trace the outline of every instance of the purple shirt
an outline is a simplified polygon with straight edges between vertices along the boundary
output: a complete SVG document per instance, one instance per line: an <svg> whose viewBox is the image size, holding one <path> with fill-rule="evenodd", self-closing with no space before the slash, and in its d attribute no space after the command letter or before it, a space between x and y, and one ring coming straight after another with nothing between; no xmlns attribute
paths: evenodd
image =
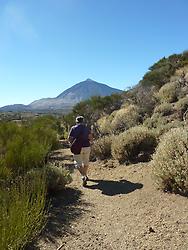
<svg viewBox="0 0 188 250"><path fill-rule="evenodd" d="M69 135L69 137L73 137L73 139L80 138L80 139L82 142L82 147L88 147L90 146L90 142L88 136L89 138L90 130L90 129L83 124L77 124L71 128Z"/></svg>

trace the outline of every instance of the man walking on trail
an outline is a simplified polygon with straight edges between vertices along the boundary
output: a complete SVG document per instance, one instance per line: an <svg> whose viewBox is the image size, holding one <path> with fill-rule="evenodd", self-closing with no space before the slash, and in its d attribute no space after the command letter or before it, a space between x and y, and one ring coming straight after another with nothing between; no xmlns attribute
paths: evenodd
<svg viewBox="0 0 188 250"><path fill-rule="evenodd" d="M68 139L71 145L71 151L74 155L74 160L75 164L79 171L82 177L83 184L84 188L87 184L88 179L87 174L89 163L89 158L91 149L90 146L90 142L92 139L92 134L90 130L84 123L84 118L83 116L80 116L76 117L76 125L72 127L71 128L69 134Z"/></svg>

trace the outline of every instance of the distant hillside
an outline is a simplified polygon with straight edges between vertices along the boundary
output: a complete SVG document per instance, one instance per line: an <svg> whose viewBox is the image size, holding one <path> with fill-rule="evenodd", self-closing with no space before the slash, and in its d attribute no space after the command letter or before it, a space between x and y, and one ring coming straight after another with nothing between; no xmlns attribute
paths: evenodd
<svg viewBox="0 0 188 250"><path fill-rule="evenodd" d="M8 111L17 112L17 111L22 112L29 111L29 107L27 105L19 104L16 104L12 105L8 105L1 108L0 109L1 112L10 112Z"/></svg>
<svg viewBox="0 0 188 250"><path fill-rule="evenodd" d="M28 105L24 105L18 104L5 106L1 108L0 107L0 111L35 111L58 110L62 109L63 110L70 110L73 106L81 101L88 99L92 96L108 96L112 94L113 93L118 93L122 92L122 91L118 89L112 88L105 84L99 83L90 79L81 82L74 85L70 88L66 90L56 97L54 98L45 98L38 100L35 101Z"/></svg>

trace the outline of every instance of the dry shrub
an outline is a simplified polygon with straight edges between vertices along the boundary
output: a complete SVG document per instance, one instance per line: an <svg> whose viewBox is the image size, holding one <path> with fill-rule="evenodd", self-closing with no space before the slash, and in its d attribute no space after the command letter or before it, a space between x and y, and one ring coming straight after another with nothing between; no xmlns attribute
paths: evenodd
<svg viewBox="0 0 188 250"><path fill-rule="evenodd" d="M111 157L111 147L112 141L114 137L115 136L104 136L95 141L93 145L92 144L91 155L91 159L98 159L102 160L107 159Z"/></svg>
<svg viewBox="0 0 188 250"><path fill-rule="evenodd" d="M46 167L46 176L47 188L49 192L54 192L59 191L64 189L67 184L71 183L72 179L72 178L69 171L61 166L56 166L53 164L51 164Z"/></svg>
<svg viewBox="0 0 188 250"><path fill-rule="evenodd" d="M178 82L169 82L171 83L167 83L161 87L159 91L156 95L156 97L161 103L165 102L166 103L171 103L177 101L180 90L180 87Z"/></svg>
<svg viewBox="0 0 188 250"><path fill-rule="evenodd" d="M162 115L162 116L166 116L171 114L173 110L173 106L169 103L164 103L160 104L161 105L155 107L154 112L154 113L158 113Z"/></svg>
<svg viewBox="0 0 188 250"><path fill-rule="evenodd" d="M159 125L158 127L154 129L155 132L157 137L160 138L162 135L166 133L173 128L183 127L184 125L184 123L178 120L175 120L173 121L163 125Z"/></svg>
<svg viewBox="0 0 188 250"><path fill-rule="evenodd" d="M111 127L112 131L114 134L118 134L122 132L131 127L138 125L140 121L140 116L139 111L137 106L133 105L130 105L117 111L113 120L112 119Z"/></svg>
<svg viewBox="0 0 188 250"><path fill-rule="evenodd" d="M162 125L166 125L168 122L168 121L167 117L162 116L160 113L154 113L152 116L152 117L147 118L143 123L143 125L150 129L155 128L156 128Z"/></svg>
<svg viewBox="0 0 188 250"><path fill-rule="evenodd" d="M111 128L110 124L111 126L110 117L109 115L107 116L105 116L101 118L97 121L97 123L99 130L101 133L101 134L106 135L111 133Z"/></svg>
<svg viewBox="0 0 188 250"><path fill-rule="evenodd" d="M155 148L157 144L157 140L155 134L150 130L145 127L141 126L136 126L138 127L134 127L115 137L112 143L112 154L113 158L117 160L121 163L134 163L140 161L147 161L150 159L150 155L153 153Z"/></svg>
<svg viewBox="0 0 188 250"><path fill-rule="evenodd" d="M188 194L188 129L182 128L176 128L171 130L162 137L161 140L153 157L152 165L154 170L154 174L156 178L156 181L159 187L165 191L178 192L185 194Z"/></svg>
<svg viewBox="0 0 188 250"><path fill-rule="evenodd" d="M181 98L177 103L176 101L175 108L175 109L183 114L188 108L188 96L187 96L183 98Z"/></svg>

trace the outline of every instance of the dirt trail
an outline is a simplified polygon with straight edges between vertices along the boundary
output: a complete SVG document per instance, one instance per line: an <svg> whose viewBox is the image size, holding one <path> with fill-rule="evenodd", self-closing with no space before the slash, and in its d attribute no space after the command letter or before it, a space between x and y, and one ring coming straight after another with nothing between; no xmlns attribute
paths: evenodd
<svg viewBox="0 0 188 250"><path fill-rule="evenodd" d="M90 165L89 177L93 180L88 182L88 188L82 188L79 172L74 170L73 177L73 181L64 193L57 194L53 201L49 221L44 233L38 243L38 249L45 250L55 250L62 245L61 249L70 250L130 250L135 249L144 250L173 249L184 250L188 250L188 199L179 195L169 194L156 190L151 177L151 170L148 164L139 164L130 166L108 167L108 164L104 164L97 162ZM69 151L68 149L58 150L59 159L68 167L72 168L72 164Z"/></svg>

